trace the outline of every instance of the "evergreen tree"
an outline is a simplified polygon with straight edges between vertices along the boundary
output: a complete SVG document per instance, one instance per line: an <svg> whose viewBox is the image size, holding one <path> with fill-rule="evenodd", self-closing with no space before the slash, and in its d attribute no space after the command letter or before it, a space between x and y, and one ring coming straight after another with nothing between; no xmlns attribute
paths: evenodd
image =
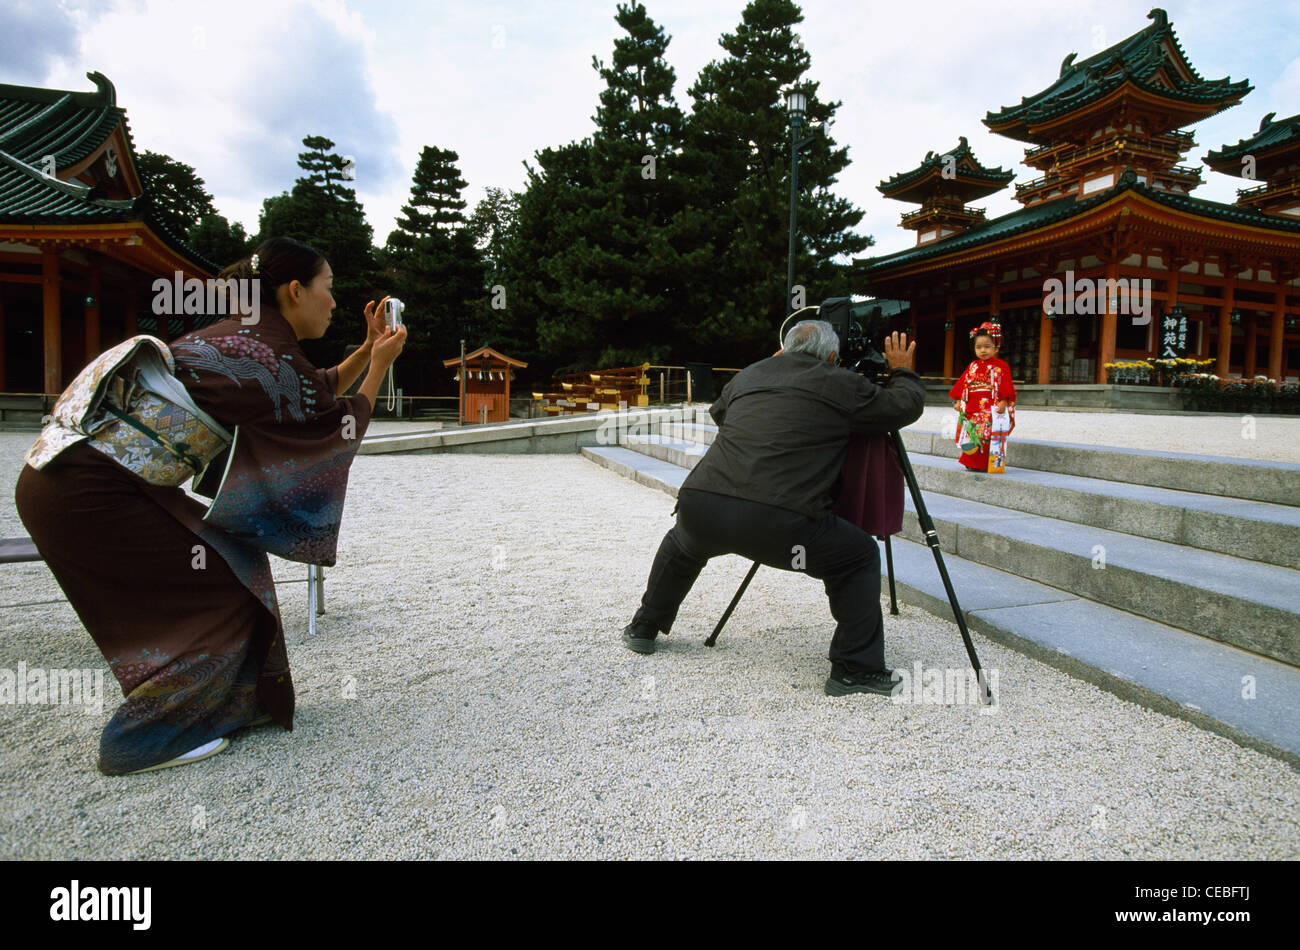
<svg viewBox="0 0 1300 950"><path fill-rule="evenodd" d="M332 151L335 143L323 136L309 136L302 139L307 151L299 154L298 162L305 174L297 179L292 191L265 200L259 222L259 236L255 244L270 237L287 236L312 245L324 254L334 274L333 291L338 307L322 342L309 346L309 356L332 363L343 358L347 345L354 345L364 336L363 307L378 289L372 230L353 189L345 185L347 163Z"/></svg>
<svg viewBox="0 0 1300 950"><path fill-rule="evenodd" d="M431 381L435 361L458 353L462 338L470 351L485 343L481 304L485 296L484 267L476 243L476 235L462 211L467 206L460 193L466 185L457 167L458 155L454 151L425 146L414 172L410 198L394 231L388 237L384 259L394 278L394 291L407 305L409 364L424 363L424 374L413 388L423 390ZM408 379L415 368L407 367Z"/></svg>
<svg viewBox="0 0 1300 950"><path fill-rule="evenodd" d="M521 194L512 226L503 245L495 283L504 288L506 308L497 311L496 331L508 354L530 362L529 373L534 379L545 380L558 368L574 364L569 354L545 354L538 341L538 328L548 311L562 300L562 288L568 285L546 264L561 253L571 231L569 221L579 212L579 194L591 186L590 139L556 148L547 148L535 154L536 169L525 162L528 183Z"/></svg>
<svg viewBox="0 0 1300 950"><path fill-rule="evenodd" d="M543 267L554 283L538 323L539 342L544 351L582 366L608 366L667 359L673 350L673 322L684 302L674 218L682 208L683 192L675 165L681 148L684 118L672 95L674 72L663 57L670 40L638 1L617 6L616 21L627 33L616 40L609 66L593 57L593 66L605 82L595 118L597 128L588 151L589 177L573 197L577 211L560 222L561 243L556 253L543 260Z"/></svg>
<svg viewBox="0 0 1300 950"><path fill-rule="evenodd" d="M702 342L720 353L734 346L738 366L769 353L788 308L785 293L788 235L790 130L782 95L797 83L808 96L804 135L814 139L800 151L796 283L805 287L808 305L845 289L843 270L833 258L863 251L872 239L852 233L864 213L830 191L839 174L849 163L846 148L837 148L825 129L841 103L818 100L818 84L803 79L812 62L792 29L804 18L792 0L751 0L735 33L725 34L719 42L728 55L705 66L690 92L694 102L687 153L697 174L691 179L699 184L690 202L695 209L717 209L712 215L697 212L693 222L714 250L714 279L704 275L692 282L691 310L701 315Z"/></svg>
<svg viewBox="0 0 1300 950"><path fill-rule="evenodd" d="M485 342L507 355L527 360L534 358L536 345L535 327L533 332L517 324L511 305L514 301L509 286L510 244L514 239L518 224L520 194L488 186L484 197L476 206L467 225L482 263L486 294L474 302L471 319L480 327Z"/></svg>
<svg viewBox="0 0 1300 950"><path fill-rule="evenodd" d="M476 206L468 222L468 226L485 265L490 285L497 282L493 278L501 275L506 254L506 245L515 226L519 205L520 194L489 186L485 191L485 196Z"/></svg>
<svg viewBox="0 0 1300 950"><path fill-rule="evenodd" d="M143 191L156 218L177 237L184 238L192 228L198 226L204 216L217 214L210 194L206 191L204 182L197 174L194 168L167 155L146 150L136 157L135 166Z"/></svg>
<svg viewBox="0 0 1300 950"><path fill-rule="evenodd" d="M198 225L190 229L185 241L190 247L220 267L226 266L243 257L251 251L251 243L241 222L230 224L224 216L217 214L205 214Z"/></svg>

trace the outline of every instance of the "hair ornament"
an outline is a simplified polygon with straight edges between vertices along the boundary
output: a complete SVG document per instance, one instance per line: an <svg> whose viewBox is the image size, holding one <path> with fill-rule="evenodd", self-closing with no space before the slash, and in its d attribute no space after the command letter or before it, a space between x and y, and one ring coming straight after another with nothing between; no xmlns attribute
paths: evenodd
<svg viewBox="0 0 1300 950"><path fill-rule="evenodd" d="M1001 328L999 324L989 321L985 321L969 332L972 340L979 334L984 333L988 334L992 339L995 346L1001 346Z"/></svg>

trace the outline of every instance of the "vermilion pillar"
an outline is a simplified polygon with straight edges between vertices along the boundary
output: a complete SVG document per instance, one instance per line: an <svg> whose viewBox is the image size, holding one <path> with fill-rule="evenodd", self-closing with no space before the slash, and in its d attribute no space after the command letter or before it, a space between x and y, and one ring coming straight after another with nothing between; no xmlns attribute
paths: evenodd
<svg viewBox="0 0 1300 950"><path fill-rule="evenodd" d="M85 358L87 364L100 354L101 273L98 259L91 262L89 281L89 296L94 302L85 306Z"/></svg>
<svg viewBox="0 0 1300 950"><path fill-rule="evenodd" d="M6 320L4 306L4 285L0 282L0 392L4 392L7 388L6 369Z"/></svg>
<svg viewBox="0 0 1300 950"><path fill-rule="evenodd" d="M1105 364L1114 361L1115 357L1117 330L1117 317L1109 302L1106 294L1100 293L1097 296L1097 304L1102 314L1102 319L1096 370L1096 382L1103 384L1106 380ZM1115 287L1118 273L1118 260L1111 260L1106 267L1107 287Z"/></svg>
<svg viewBox="0 0 1300 950"><path fill-rule="evenodd" d="M1285 291L1277 293L1270 334L1269 357L1269 377L1280 382L1282 378L1282 367L1284 332Z"/></svg>
<svg viewBox="0 0 1300 950"><path fill-rule="evenodd" d="M60 284L57 251L46 245L42 250L43 324L43 362L44 366L43 393L58 394L63 390L62 376L61 353Z"/></svg>
<svg viewBox="0 0 1300 950"><path fill-rule="evenodd" d="M955 296L949 295L947 299L945 325L944 363L943 374L945 382L953 379L955 375L955 352L956 340L955 317Z"/></svg>
<svg viewBox="0 0 1300 950"><path fill-rule="evenodd" d="M1230 273L1224 287L1224 297L1223 304L1220 310L1218 326L1218 352L1215 373L1220 377L1226 377L1230 372L1231 327L1230 316L1235 306L1235 296L1236 274Z"/></svg>
<svg viewBox="0 0 1300 950"><path fill-rule="evenodd" d="M1038 384L1050 384L1051 364L1052 320L1048 318L1045 310L1040 315L1040 334L1038 360Z"/></svg>

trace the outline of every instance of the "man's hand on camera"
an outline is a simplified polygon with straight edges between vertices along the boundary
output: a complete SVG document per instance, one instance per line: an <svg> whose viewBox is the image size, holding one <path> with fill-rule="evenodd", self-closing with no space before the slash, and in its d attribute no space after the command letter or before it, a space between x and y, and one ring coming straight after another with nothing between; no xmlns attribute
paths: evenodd
<svg viewBox="0 0 1300 950"><path fill-rule="evenodd" d="M906 334L896 331L884 338L884 354L890 370L903 369L914 370L915 341L908 345Z"/></svg>

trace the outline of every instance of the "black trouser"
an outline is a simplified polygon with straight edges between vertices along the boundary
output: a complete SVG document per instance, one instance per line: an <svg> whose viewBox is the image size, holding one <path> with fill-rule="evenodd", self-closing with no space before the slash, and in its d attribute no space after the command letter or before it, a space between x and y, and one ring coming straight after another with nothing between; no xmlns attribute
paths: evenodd
<svg viewBox="0 0 1300 950"><path fill-rule="evenodd" d="M823 581L837 626L829 650L829 660L867 671L884 670L883 619L880 604L880 561L876 542L868 533L832 514L818 521L792 511L714 493L685 489L679 491L677 523L665 536L654 559L645 594L633 621L654 624L659 631L670 631L679 607L709 558L731 553L783 570L798 570Z"/></svg>

